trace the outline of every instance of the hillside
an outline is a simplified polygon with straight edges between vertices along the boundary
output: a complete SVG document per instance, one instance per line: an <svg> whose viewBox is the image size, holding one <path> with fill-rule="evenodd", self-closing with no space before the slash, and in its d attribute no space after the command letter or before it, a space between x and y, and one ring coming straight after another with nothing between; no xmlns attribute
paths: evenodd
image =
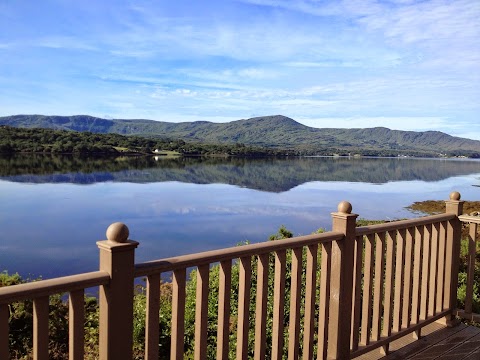
<svg viewBox="0 0 480 360"><path fill-rule="evenodd" d="M219 143L238 143L266 147L277 147L308 151L310 153L315 150L338 149L345 151L369 150L376 151L394 151L400 153L417 152L422 153L448 153L456 155L469 155L480 153L480 141L456 137L437 131L420 132L391 130L383 127L360 129L336 129L328 128L322 129L312 128L301 124L292 119L281 115L260 117L235 121L227 123L213 123L204 121L177 123L162 122L150 120L127 120L119 119L111 120L82 115L70 116L16 115L5 117L0 117L0 125L29 128L44 128L64 130L87 131L98 133L112 133L174 139L214 144Z"/></svg>

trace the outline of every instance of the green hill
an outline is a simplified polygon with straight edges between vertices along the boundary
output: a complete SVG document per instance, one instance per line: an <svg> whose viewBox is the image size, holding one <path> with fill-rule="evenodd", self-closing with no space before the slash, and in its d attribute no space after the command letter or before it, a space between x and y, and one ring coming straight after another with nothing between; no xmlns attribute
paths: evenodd
<svg viewBox="0 0 480 360"><path fill-rule="evenodd" d="M294 149L311 153L316 150L335 149L354 152L361 149L365 155L370 150L375 152L390 151L401 153L415 152L424 153L448 153L458 155L471 155L480 152L480 141L456 137L437 131L418 132L393 130L381 127L360 129L334 129L330 128L318 129L303 125L290 118L280 115L251 118L225 123L215 123L203 121L178 123L163 122L150 120L128 120L120 119L110 120L83 115L71 116L17 115L13 116L0 117L0 125L28 128L43 128L80 131L88 131L96 133L112 133L184 140L197 142L226 144L239 143L256 146Z"/></svg>

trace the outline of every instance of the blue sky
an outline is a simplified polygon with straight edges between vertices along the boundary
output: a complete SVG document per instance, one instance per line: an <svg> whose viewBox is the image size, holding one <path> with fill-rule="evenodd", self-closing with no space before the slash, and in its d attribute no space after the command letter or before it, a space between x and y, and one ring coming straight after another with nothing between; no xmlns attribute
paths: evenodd
<svg viewBox="0 0 480 360"><path fill-rule="evenodd" d="M0 116L18 114L74 115L83 114L111 118L142 118L173 122L203 120L222 122L257 116L283 114L312 127L345 127L352 128L381 126L403 130L439 130L458 136L480 139L480 0L436 1L391 0L387 1L256 0L222 1L164 0L149 1L103 0L0 0Z"/></svg>

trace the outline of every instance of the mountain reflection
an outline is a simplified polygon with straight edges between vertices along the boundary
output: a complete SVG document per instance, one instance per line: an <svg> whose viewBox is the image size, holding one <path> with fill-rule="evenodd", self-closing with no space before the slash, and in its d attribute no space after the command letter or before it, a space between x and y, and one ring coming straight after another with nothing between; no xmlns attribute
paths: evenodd
<svg viewBox="0 0 480 360"><path fill-rule="evenodd" d="M480 162L472 160L365 158L317 158L259 159L221 158L214 157L206 158L163 158L145 157L85 158L70 156L19 155L0 158L0 179L13 182L32 183L60 183L91 184L99 182L121 182L144 183L174 181L199 184L222 183L264 191L275 192L282 192L307 182L316 181L340 181L382 184L391 181L407 181L418 180L430 182L441 180L456 176L480 173Z"/></svg>

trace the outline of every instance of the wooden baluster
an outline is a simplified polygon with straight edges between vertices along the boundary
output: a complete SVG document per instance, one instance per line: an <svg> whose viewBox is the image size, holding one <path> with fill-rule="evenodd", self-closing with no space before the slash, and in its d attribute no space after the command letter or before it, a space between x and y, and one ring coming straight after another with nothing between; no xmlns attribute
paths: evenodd
<svg viewBox="0 0 480 360"><path fill-rule="evenodd" d="M194 360L207 360L207 340L208 304L209 282L209 264L198 266L197 272L196 295L195 324L195 339Z"/></svg>
<svg viewBox="0 0 480 360"><path fill-rule="evenodd" d="M265 359L266 349L266 320L267 310L268 288L269 253L259 255L257 266L257 285L256 304L255 327L255 343L254 360L261 360Z"/></svg>
<svg viewBox="0 0 480 360"><path fill-rule="evenodd" d="M33 300L33 360L49 360L49 354L48 350L49 346L49 327L48 329L49 321L48 317L49 313L49 296L37 298Z"/></svg>
<svg viewBox="0 0 480 360"><path fill-rule="evenodd" d="M291 290L290 295L290 313L289 336L288 359L291 360L297 360L299 352L300 317L300 305L302 281L302 248L295 248L292 252Z"/></svg>
<svg viewBox="0 0 480 360"><path fill-rule="evenodd" d="M422 276L422 256L423 234L423 228L415 227L414 232L414 250L413 273L412 296L411 315L410 317L412 325L416 325L419 321L420 309L420 300L421 291L420 287ZM419 329L414 332L414 336L419 340L421 332Z"/></svg>
<svg viewBox="0 0 480 360"><path fill-rule="evenodd" d="M184 268L173 271L172 286L172 313L171 336L171 354L170 358L173 360L182 360L184 353L184 340L185 318L185 300L186 296L185 292L186 273L186 269Z"/></svg>
<svg viewBox="0 0 480 360"><path fill-rule="evenodd" d="M317 258L318 256L318 245L308 245L307 252L306 279L305 296L304 326L303 353L303 359L308 360L313 359L314 324L316 289Z"/></svg>
<svg viewBox="0 0 480 360"><path fill-rule="evenodd" d="M445 260L446 252L445 254L446 246L446 223L441 221L439 231L439 248L437 276L436 299L436 313L440 312L444 309L443 305L445 285L444 281L445 279Z"/></svg>
<svg viewBox="0 0 480 360"><path fill-rule="evenodd" d="M373 266L374 256L374 246L375 234L371 234L373 235L368 235L365 244L364 278L363 293L362 316L361 334L360 341L361 345L368 345L370 342L371 333L372 305L372 298L373 274L374 270Z"/></svg>
<svg viewBox="0 0 480 360"><path fill-rule="evenodd" d="M332 243L328 242L329 243L322 243L321 246L322 250L321 255L321 269L320 290L319 311L318 334L318 340L317 359L320 360L327 359L328 329L328 324L330 301L330 290Z"/></svg>
<svg viewBox="0 0 480 360"><path fill-rule="evenodd" d="M250 291L251 273L251 256L240 258L239 290L238 297L238 315L237 338L237 360L246 360L248 356L248 342L249 320Z"/></svg>
<svg viewBox="0 0 480 360"><path fill-rule="evenodd" d="M382 325L383 291L385 260L385 233L379 233L376 240L375 245L375 282L373 292L373 309L372 332L372 340L377 342L380 338L380 336Z"/></svg>
<svg viewBox="0 0 480 360"><path fill-rule="evenodd" d="M402 326L402 328L410 328L412 303L411 299L412 289L412 268L413 250L414 228L408 228L406 233L405 252L405 266L403 294Z"/></svg>
<svg viewBox="0 0 480 360"><path fill-rule="evenodd" d="M385 253L385 233L379 233L377 237L375 249L375 275L374 286L373 309L372 332L372 340L377 341L380 339L383 308L383 295L384 281Z"/></svg>
<svg viewBox="0 0 480 360"><path fill-rule="evenodd" d="M394 302L393 323L393 331L398 333L401 329L401 317L403 306L403 296L402 296L404 277L405 247L406 235L406 231L402 229L398 231L396 242L396 254L395 277Z"/></svg>
<svg viewBox="0 0 480 360"><path fill-rule="evenodd" d="M422 268L421 293L420 308L420 314L419 321L426 320L428 315L428 305L430 300L429 297L430 279L431 275L430 270L430 266L432 255L432 224L424 226L423 231L423 245Z"/></svg>
<svg viewBox="0 0 480 360"><path fill-rule="evenodd" d="M359 345L359 341L361 321L361 317L362 285L362 274L363 252L364 245L363 242L363 236L357 236L355 242L355 246L353 274L354 278L353 282L352 307L352 318L351 341L351 346L352 350L357 350Z"/></svg>
<svg viewBox="0 0 480 360"><path fill-rule="evenodd" d="M85 315L84 291L82 288L81 290L73 291L69 294L69 360L84 360L84 323Z"/></svg>
<svg viewBox="0 0 480 360"><path fill-rule="evenodd" d="M478 224L474 223L470 223L469 233L468 262L467 284L466 288L465 307L465 313L471 314L473 310L473 299L474 281L474 277L476 258L476 240L478 228Z"/></svg>
<svg viewBox="0 0 480 360"><path fill-rule="evenodd" d="M273 314L272 337L272 360L279 360L283 359L284 331L284 315L285 293L286 256L285 250L275 252L275 267L274 290L274 303Z"/></svg>
<svg viewBox="0 0 480 360"><path fill-rule="evenodd" d="M385 289L384 312L382 332L382 336L386 337L390 336L392 331L393 317L393 311L394 290L394 276L395 254L395 245L396 231L389 231L386 235L386 259L385 282ZM382 347L381 351L385 355L387 355L389 351L389 345L387 344Z"/></svg>
<svg viewBox="0 0 480 360"><path fill-rule="evenodd" d="M145 338L145 360L157 360L159 355L159 319L160 297L160 292L161 278L160 274L154 274L147 277L146 309L147 309L146 315Z"/></svg>
<svg viewBox="0 0 480 360"><path fill-rule="evenodd" d="M229 347L229 337L230 315L231 289L231 271L232 265L231 260L227 260L220 263L219 288L218 313L217 347L217 359L219 360L228 359Z"/></svg>
<svg viewBox="0 0 480 360"><path fill-rule="evenodd" d="M432 232L431 255L430 273L429 288L429 296L428 313L428 317L436 315L436 299L437 283L437 279L438 271L437 271L439 256L439 250L438 252L439 245L440 223L432 224Z"/></svg>

